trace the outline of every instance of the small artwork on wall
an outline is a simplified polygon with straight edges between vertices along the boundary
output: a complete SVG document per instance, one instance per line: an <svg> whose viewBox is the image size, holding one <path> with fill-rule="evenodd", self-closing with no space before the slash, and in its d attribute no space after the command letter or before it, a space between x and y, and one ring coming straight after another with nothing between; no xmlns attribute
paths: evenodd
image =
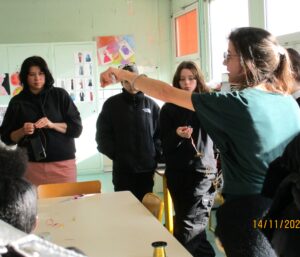
<svg viewBox="0 0 300 257"><path fill-rule="evenodd" d="M92 76L93 74L93 68L92 53L90 52L80 51L74 53L74 61L75 73L74 71L75 76L79 77L83 76L87 77L88 76Z"/></svg>
<svg viewBox="0 0 300 257"><path fill-rule="evenodd" d="M55 85L56 87L60 87L65 89L67 91L74 102L93 102L94 100L94 85L93 78L91 77L74 77L72 78L57 78Z"/></svg>
<svg viewBox="0 0 300 257"><path fill-rule="evenodd" d="M65 89L69 94L71 98L74 102L90 102L94 101L94 90L95 90L93 77L95 73L93 70L94 61L93 60L93 56L91 51L74 51L73 56L73 66L74 72L73 76L67 78L65 77L57 77L55 84L56 87L60 87Z"/></svg>
<svg viewBox="0 0 300 257"><path fill-rule="evenodd" d="M12 87L12 95L14 96L18 94L22 91L23 87L22 88L21 83L19 77L19 72L17 71L10 74L10 83Z"/></svg>
<svg viewBox="0 0 300 257"><path fill-rule="evenodd" d="M9 74L7 73L0 73L0 96L10 95L10 91Z"/></svg>
<svg viewBox="0 0 300 257"><path fill-rule="evenodd" d="M125 35L121 36L102 36L96 37L97 48L98 64L101 65L113 64L117 65L135 62L135 43L134 39L132 35Z"/></svg>

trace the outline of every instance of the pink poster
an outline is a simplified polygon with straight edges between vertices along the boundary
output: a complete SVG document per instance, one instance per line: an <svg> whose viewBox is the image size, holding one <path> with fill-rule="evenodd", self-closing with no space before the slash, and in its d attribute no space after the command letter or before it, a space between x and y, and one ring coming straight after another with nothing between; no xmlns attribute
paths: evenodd
<svg viewBox="0 0 300 257"><path fill-rule="evenodd" d="M118 65L135 62L135 43L132 35L125 35L123 36L105 36L96 38L97 44L98 65L106 65L111 64Z"/></svg>

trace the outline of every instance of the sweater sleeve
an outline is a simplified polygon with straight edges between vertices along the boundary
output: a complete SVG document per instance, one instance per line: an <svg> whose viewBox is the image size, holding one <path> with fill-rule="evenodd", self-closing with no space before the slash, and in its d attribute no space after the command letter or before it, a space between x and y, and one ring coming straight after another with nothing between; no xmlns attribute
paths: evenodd
<svg viewBox="0 0 300 257"><path fill-rule="evenodd" d="M67 128L66 135L73 138L76 138L80 136L83 128L81 119L80 114L76 106L68 94L65 91L64 100L64 105L63 103L64 109L63 111L64 115L64 120L67 124Z"/></svg>
<svg viewBox="0 0 300 257"><path fill-rule="evenodd" d="M162 141L162 145L164 154L169 154L175 151L176 151L177 147L184 141L186 140L186 139L179 137L176 132L177 126L172 117L174 114L172 116L170 106L169 104L165 104L162 108L161 112L160 113L161 136Z"/></svg>
<svg viewBox="0 0 300 257"><path fill-rule="evenodd" d="M160 133L160 120L159 118L160 114L160 110L159 106L155 103L153 109L153 122L154 132L153 139L155 147L156 154L156 158L157 162L162 163L166 162L164 161L162 147Z"/></svg>
<svg viewBox="0 0 300 257"><path fill-rule="evenodd" d="M97 120L96 127L96 137L97 147L98 151L104 154L113 160L115 155L115 143L113 131L112 122L110 117L111 113L109 111L107 101L103 106L102 110Z"/></svg>

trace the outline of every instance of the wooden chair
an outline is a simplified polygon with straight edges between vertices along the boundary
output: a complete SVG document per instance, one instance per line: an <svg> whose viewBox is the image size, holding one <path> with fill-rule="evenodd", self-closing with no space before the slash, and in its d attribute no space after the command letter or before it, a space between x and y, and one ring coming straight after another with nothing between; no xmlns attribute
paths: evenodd
<svg viewBox="0 0 300 257"><path fill-rule="evenodd" d="M162 200L156 195L153 193L146 193L142 200L143 205L161 222L162 220L164 204Z"/></svg>
<svg viewBox="0 0 300 257"><path fill-rule="evenodd" d="M100 193L101 191L101 183L98 179L93 181L77 182L63 183L51 184L47 184L39 185L37 189L39 199L46 198L51 198L55 197L68 196L84 194Z"/></svg>

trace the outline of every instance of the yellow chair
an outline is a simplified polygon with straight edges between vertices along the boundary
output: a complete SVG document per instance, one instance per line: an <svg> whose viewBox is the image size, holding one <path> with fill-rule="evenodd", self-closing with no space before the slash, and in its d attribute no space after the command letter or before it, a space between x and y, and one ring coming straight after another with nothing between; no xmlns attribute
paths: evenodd
<svg viewBox="0 0 300 257"><path fill-rule="evenodd" d="M101 191L101 183L98 179L93 181L77 182L63 183L51 184L47 184L39 185L37 189L39 199L48 198L77 195L84 194L100 193Z"/></svg>
<svg viewBox="0 0 300 257"><path fill-rule="evenodd" d="M173 205L171 196L169 191L167 187L167 179L165 175L165 169L163 168L158 168L155 173L162 177L163 183L163 190L164 202L165 220L165 225L169 232L173 234L174 227L173 222Z"/></svg>
<svg viewBox="0 0 300 257"><path fill-rule="evenodd" d="M214 227L212 223L212 219L211 214L212 216L212 211L215 211L218 207L224 203L224 199L221 193L219 192L217 192L214 198L214 203L212 208L211 211L208 222L208 226L209 230L213 232L215 231Z"/></svg>
<svg viewBox="0 0 300 257"><path fill-rule="evenodd" d="M161 222L162 220L164 204L162 200L159 197L153 193L149 193L145 194L142 200L143 205Z"/></svg>

